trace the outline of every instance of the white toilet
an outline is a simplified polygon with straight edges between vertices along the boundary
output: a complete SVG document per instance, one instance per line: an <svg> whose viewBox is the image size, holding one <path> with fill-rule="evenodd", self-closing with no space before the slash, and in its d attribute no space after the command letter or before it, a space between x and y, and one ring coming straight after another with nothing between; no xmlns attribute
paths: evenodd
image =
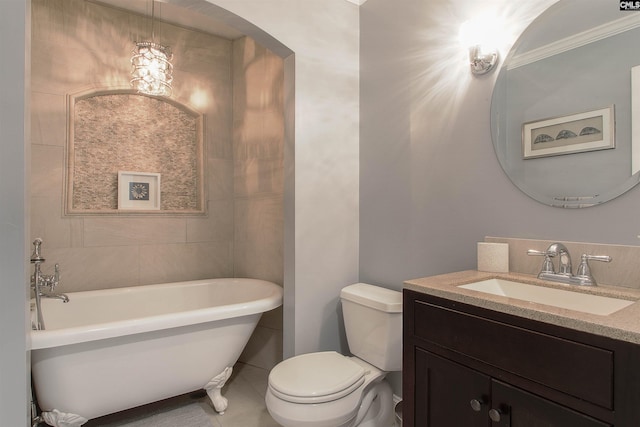
<svg viewBox="0 0 640 427"><path fill-rule="evenodd" d="M265 405L274 420L285 427L391 427L393 423L393 401L391 388L384 378L387 372L402 370L402 293L395 291L358 282L341 290L342 310L349 347L354 357L345 356L333 351L304 354L283 361L274 367L270 373Z"/></svg>

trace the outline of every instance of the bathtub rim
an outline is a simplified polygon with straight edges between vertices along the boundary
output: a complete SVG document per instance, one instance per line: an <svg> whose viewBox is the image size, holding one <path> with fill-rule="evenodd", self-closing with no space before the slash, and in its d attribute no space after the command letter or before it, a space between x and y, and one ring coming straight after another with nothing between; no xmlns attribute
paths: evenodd
<svg viewBox="0 0 640 427"><path fill-rule="evenodd" d="M97 293L118 294L126 290L139 291L143 288L148 289L202 284L214 281L227 281L260 283L269 288L270 292L264 297L239 303L137 318L118 321L106 322L68 328L48 330L29 330L29 350L36 350L75 344L117 337L216 321L267 312L282 305L283 299L283 288L272 282L258 279L246 278L214 278L157 284L74 292L67 294L72 298L74 294L81 294L88 295Z"/></svg>

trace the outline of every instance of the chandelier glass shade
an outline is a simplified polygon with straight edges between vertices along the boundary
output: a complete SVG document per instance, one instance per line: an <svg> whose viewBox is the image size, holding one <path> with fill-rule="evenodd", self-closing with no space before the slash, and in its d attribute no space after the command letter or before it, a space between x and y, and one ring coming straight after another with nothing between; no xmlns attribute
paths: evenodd
<svg viewBox="0 0 640 427"><path fill-rule="evenodd" d="M171 63L172 55L170 49L162 45L152 42L138 42L132 53L131 61L132 67L132 78L130 82L132 87L140 93L156 96L171 96L172 91L173 67Z"/></svg>
<svg viewBox="0 0 640 427"><path fill-rule="evenodd" d="M143 42L137 42L132 54L131 61L132 67L130 85L140 93L155 96L171 96L172 92L173 68L171 61L172 57L171 49L155 42L154 22L155 14L155 1L151 0L151 41Z"/></svg>

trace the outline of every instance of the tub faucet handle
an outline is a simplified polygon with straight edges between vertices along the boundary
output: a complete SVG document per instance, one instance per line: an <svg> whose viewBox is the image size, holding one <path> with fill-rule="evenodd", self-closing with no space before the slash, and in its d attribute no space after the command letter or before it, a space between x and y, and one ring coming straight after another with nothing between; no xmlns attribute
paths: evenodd
<svg viewBox="0 0 640 427"><path fill-rule="evenodd" d="M54 274L50 276L45 279L46 283L51 291L53 291L55 287L59 284L60 276L60 267L58 263L57 262L54 266Z"/></svg>

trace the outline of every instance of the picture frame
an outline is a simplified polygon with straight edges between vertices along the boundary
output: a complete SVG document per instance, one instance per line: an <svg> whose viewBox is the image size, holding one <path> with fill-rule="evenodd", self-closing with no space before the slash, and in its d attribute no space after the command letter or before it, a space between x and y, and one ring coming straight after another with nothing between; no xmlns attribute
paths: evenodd
<svg viewBox="0 0 640 427"><path fill-rule="evenodd" d="M615 128L614 105L596 110L564 116L529 122L522 125L523 159L529 159L578 153L615 148Z"/></svg>
<svg viewBox="0 0 640 427"><path fill-rule="evenodd" d="M135 172L131 171L118 171L118 210L160 210L160 173Z"/></svg>

